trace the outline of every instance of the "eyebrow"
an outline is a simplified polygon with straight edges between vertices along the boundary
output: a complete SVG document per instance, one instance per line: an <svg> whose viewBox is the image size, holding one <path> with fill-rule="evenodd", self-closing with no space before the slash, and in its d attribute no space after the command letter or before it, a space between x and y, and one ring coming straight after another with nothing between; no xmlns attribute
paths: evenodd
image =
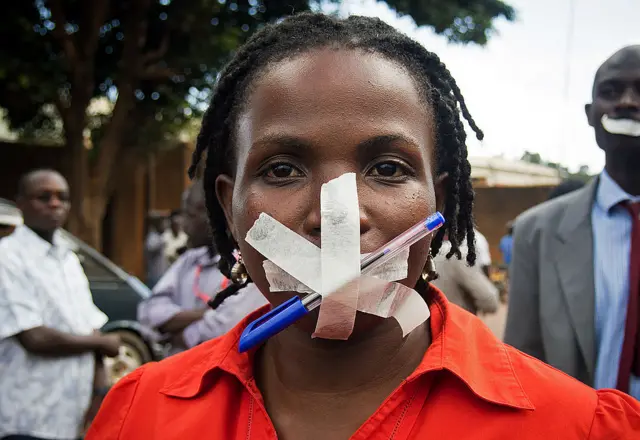
<svg viewBox="0 0 640 440"><path fill-rule="evenodd" d="M387 134L385 135L379 135L359 143L357 147L359 152L364 153L379 153L388 150L389 146L393 144L401 143L411 147L416 150L420 150L419 143L410 138L400 134Z"/></svg>
<svg viewBox="0 0 640 440"><path fill-rule="evenodd" d="M273 134L269 134L258 139L252 144L252 148L267 148L271 146L277 146L283 149L287 152L293 153L300 152L300 150L312 150L314 147L312 142L299 137L287 135Z"/></svg>
<svg viewBox="0 0 640 440"><path fill-rule="evenodd" d="M262 137L253 143L252 147L265 148L271 145L276 145L288 152L293 153L311 150L315 148L311 141L298 137L294 136L273 134ZM382 150L387 150L391 144L398 143L403 143L419 151L420 149L418 142L410 138L400 134L385 134L372 137L361 142L356 147L359 153L369 153L378 152Z"/></svg>

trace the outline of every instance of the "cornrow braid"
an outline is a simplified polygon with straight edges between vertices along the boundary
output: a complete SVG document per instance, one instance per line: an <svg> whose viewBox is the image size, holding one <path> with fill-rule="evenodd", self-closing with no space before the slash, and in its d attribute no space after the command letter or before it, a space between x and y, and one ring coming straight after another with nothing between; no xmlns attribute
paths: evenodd
<svg viewBox="0 0 640 440"><path fill-rule="evenodd" d="M234 251L237 247L227 226L222 208L215 195L215 181L220 174L234 175L234 134L237 117L241 111L252 82L269 65L311 50L326 47L360 50L378 54L403 66L413 78L417 86L432 109L436 131L436 173L447 173L446 187L447 197L444 208L445 226L440 229L432 241L431 250L432 256L438 253L446 235L452 246L447 256L461 258L460 246L466 239L468 248L467 260L470 265L475 263L473 211L474 192L471 184L470 165L467 158L466 135L460 115L465 118L479 140L484 136L470 114L460 90L447 68L438 57L413 40L377 18L354 16L344 19L313 13L301 13L287 18L277 24L270 24L251 36L222 70L209 107L204 116L189 172L193 176L203 154L207 152L204 180L207 206L215 244L221 256L220 269L225 276L230 277L230 270L235 262ZM223 291L217 305L228 295Z"/></svg>

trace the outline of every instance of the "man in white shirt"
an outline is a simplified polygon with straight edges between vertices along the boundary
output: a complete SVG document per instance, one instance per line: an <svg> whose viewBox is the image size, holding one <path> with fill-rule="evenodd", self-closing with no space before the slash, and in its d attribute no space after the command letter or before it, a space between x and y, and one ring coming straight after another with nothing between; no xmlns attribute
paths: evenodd
<svg viewBox="0 0 640 440"><path fill-rule="evenodd" d="M106 377L102 363L102 356L115 356L118 352L120 343L117 336L103 335L97 331L107 322L107 318L93 303L87 279L76 255L61 243L58 230L66 221L69 210L69 189L66 181L59 173L49 170L37 170L21 178L17 203L24 216L24 226L18 226L12 234L0 241L0 439L78 439L105 391Z"/></svg>

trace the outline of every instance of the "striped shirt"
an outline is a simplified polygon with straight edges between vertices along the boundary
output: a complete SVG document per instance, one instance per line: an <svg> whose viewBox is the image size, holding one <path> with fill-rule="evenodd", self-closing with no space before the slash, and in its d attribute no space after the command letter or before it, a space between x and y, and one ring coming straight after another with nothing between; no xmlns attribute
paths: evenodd
<svg viewBox="0 0 640 440"><path fill-rule="evenodd" d="M592 222L594 242L595 315L595 326L597 357L594 385L596 389L616 387L623 342L629 292L629 272L632 220L628 212L619 203L626 201L640 201L640 197L633 197L625 192L604 170L601 175L592 212ZM630 386L629 394L640 400L640 378L632 376Z"/></svg>

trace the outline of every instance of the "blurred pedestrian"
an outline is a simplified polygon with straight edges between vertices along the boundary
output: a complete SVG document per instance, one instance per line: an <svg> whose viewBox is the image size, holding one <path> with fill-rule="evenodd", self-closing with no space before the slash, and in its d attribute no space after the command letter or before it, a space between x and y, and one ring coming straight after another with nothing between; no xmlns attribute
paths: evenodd
<svg viewBox="0 0 640 440"><path fill-rule="evenodd" d="M163 235L166 229L166 218L157 212L151 212L147 218L148 230L145 242L146 278L147 284L151 289L166 271L169 265L165 252L166 243Z"/></svg>
<svg viewBox="0 0 640 440"><path fill-rule="evenodd" d="M169 264L171 264L176 261L179 255L187 249L187 245L188 237L183 228L183 216L181 210L173 210L169 217L169 228L166 229L162 235L164 243L164 254Z"/></svg>
<svg viewBox="0 0 640 440"><path fill-rule="evenodd" d="M171 355L223 334L232 328L249 313L266 304L266 300L257 289L250 287L230 297L214 311L207 303L219 292L229 289L238 290L239 286L231 283L218 269L220 258L215 249L209 229L202 184L198 181L187 190L184 209L185 216L184 227L190 248L178 258L156 285L150 298L140 304L138 313L140 322L158 330L169 337L171 342Z"/></svg>
<svg viewBox="0 0 640 440"><path fill-rule="evenodd" d="M115 356L119 349L119 337L99 334L99 330L107 321L107 317L93 304L88 282L77 256L60 241L58 230L66 221L70 206L69 189L66 181L59 173L49 170L38 170L27 174L20 181L17 203L23 214L24 226L18 226L12 234L0 241L0 438L61 439L69 440L80 438L83 429L93 416L106 392L107 380L102 356Z"/></svg>
<svg viewBox="0 0 640 440"><path fill-rule="evenodd" d="M486 277L490 277L490 272L492 261L489 244L485 236L476 228L474 228L474 237L475 235L474 243L476 258L475 266L477 266ZM462 255L462 259L465 259L468 252L468 247L466 239L460 244L459 248Z"/></svg>
<svg viewBox="0 0 640 440"><path fill-rule="evenodd" d="M594 128L596 141L605 154L606 164L602 173L583 188L547 202L523 214L517 221L515 228L513 261L511 269L510 301L505 341L541 359L596 388L616 388L640 400L640 336L638 311L640 307L640 91L640 45L625 47L613 55L598 70L594 80L592 102L586 106L587 121Z"/></svg>
<svg viewBox="0 0 640 440"><path fill-rule="evenodd" d="M492 260L489 243L485 236L476 228L474 229L475 235L475 241L476 253L477 257L476 264L487 277L491 276L490 275L490 271L492 263Z"/></svg>
<svg viewBox="0 0 640 440"><path fill-rule="evenodd" d="M435 286L444 292L449 301L474 314L483 313L483 314L496 312L499 305L499 291L479 267L467 265L466 261L455 258L446 258L447 253L452 249L449 241L444 241L441 250L434 260L439 277L431 282Z"/></svg>
<svg viewBox="0 0 640 440"><path fill-rule="evenodd" d="M503 258L503 262L506 267L510 265L512 257L513 233L513 222L507 222L507 231L506 235L502 237L499 244L499 248Z"/></svg>

